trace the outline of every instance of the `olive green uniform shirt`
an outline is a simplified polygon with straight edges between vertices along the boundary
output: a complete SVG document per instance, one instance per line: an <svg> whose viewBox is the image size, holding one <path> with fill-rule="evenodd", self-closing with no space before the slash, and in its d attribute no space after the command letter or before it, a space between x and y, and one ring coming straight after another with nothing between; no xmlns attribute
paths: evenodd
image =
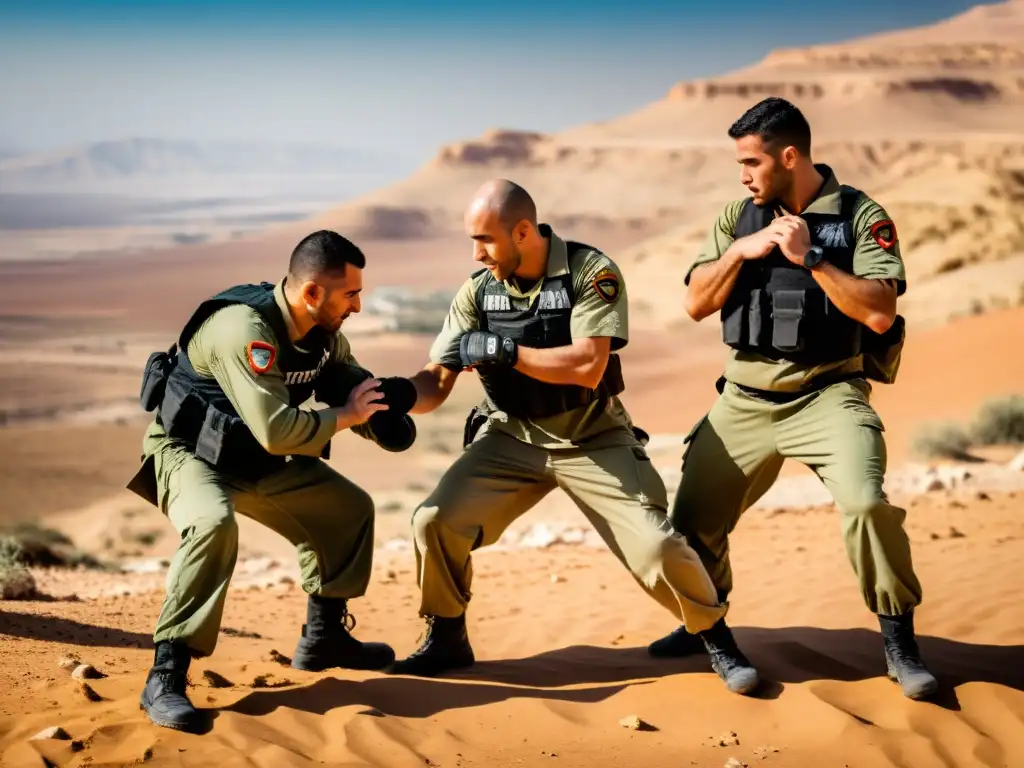
<svg viewBox="0 0 1024 768"><path fill-rule="evenodd" d="M586 248L577 249L570 258L565 241L552 231L546 268L547 277L572 274L575 302L571 311L570 328L573 339L592 337L612 337L611 350L621 349L628 341L628 300L625 282L617 265L606 254ZM487 399L480 409L489 416L488 422L479 432L480 437L489 429L499 430L530 444L548 449L572 448L584 444L591 448L635 443L630 417L617 396L607 401L597 400L589 405L549 417L530 419L519 419L499 410ZM484 271L465 281L457 292L444 323L430 350L430 360L439 365L458 357L460 339L464 334L480 329L476 292L478 285L490 276ZM612 302L603 298L594 285L594 278L604 271L612 271L618 280L619 288ZM539 280L530 289L521 289L514 276L502 283L510 296L536 302L545 281Z"/></svg>
<svg viewBox="0 0 1024 768"><path fill-rule="evenodd" d="M198 375L214 377L239 415L259 442L272 454L281 455L293 454L318 456L336 432L336 417L328 411L296 407L289 404L289 394L284 372L278 367L278 354L269 369L257 374L250 365L247 349L251 341L262 341L279 350L283 344L293 344L289 338L277 339L271 327L256 310L246 305L236 304L219 309L203 322L188 344L188 358ZM328 365L339 363L357 365L348 340L340 330L336 334ZM154 453L166 437L163 429L154 419L146 432L143 448L145 456ZM275 286L274 295L291 335L295 326L284 294L282 281Z"/></svg>
<svg viewBox="0 0 1024 768"><path fill-rule="evenodd" d="M753 353L731 350L724 374L730 382L757 389L779 391L801 391L820 377L836 378L863 370L863 355L843 361L814 366L782 360L772 360ZM853 229L856 242L853 260L853 274L859 278L896 279L898 295L905 291L906 275L898 241L884 249L872 234L872 224L890 219L883 207L862 192L855 203L853 213ZM687 286L694 268L720 259L734 241L733 231L746 201L742 199L727 203L709 232L701 252L691 265L684 278ZM827 178L817 197L808 205L804 212L840 214L840 183L832 170L819 164L818 169Z"/></svg>

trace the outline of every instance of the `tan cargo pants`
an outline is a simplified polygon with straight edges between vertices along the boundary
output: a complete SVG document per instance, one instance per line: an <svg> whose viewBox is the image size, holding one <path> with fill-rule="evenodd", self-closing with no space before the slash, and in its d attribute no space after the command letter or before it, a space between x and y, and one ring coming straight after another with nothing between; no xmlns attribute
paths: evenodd
<svg viewBox="0 0 1024 768"><path fill-rule="evenodd" d="M488 431L472 442L444 475L435 489L414 513L412 521L421 598L421 616L457 617L465 611L471 598L472 569L471 552L496 542L506 528L557 487L567 492L640 586L694 633L709 628L726 613L727 606L718 602L713 584L695 551L668 525L666 487L640 443L595 449L547 450L530 445L500 431Z"/></svg>

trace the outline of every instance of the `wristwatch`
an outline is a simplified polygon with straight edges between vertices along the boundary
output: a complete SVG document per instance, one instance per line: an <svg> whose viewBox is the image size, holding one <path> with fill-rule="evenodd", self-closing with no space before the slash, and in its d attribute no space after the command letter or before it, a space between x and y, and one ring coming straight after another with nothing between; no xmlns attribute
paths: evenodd
<svg viewBox="0 0 1024 768"><path fill-rule="evenodd" d="M803 265L808 269L812 270L818 267L824 259L824 252L821 246L813 245L805 254L803 258Z"/></svg>

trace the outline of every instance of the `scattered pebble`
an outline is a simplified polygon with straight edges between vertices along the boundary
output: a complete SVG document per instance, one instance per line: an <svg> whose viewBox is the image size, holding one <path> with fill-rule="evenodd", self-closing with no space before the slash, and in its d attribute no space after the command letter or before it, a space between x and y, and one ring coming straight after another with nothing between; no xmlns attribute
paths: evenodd
<svg viewBox="0 0 1024 768"><path fill-rule="evenodd" d="M274 675L270 674L257 675L251 684L251 688L274 688L288 686L295 683L287 678L279 679L274 679Z"/></svg>
<svg viewBox="0 0 1024 768"><path fill-rule="evenodd" d="M726 761L723 768L747 768L747 763L746 763L739 759L734 757L729 757Z"/></svg>
<svg viewBox="0 0 1024 768"><path fill-rule="evenodd" d="M269 661L280 664L284 666L290 666L292 661L290 657L284 655L272 648L269 654Z"/></svg>
<svg viewBox="0 0 1024 768"><path fill-rule="evenodd" d="M51 739L70 740L71 736L60 726L54 726L45 729L30 737L30 741Z"/></svg>
<svg viewBox="0 0 1024 768"><path fill-rule="evenodd" d="M770 754L780 752L777 748L770 746L761 746L753 748L753 754L763 760L767 759Z"/></svg>
<svg viewBox="0 0 1024 768"><path fill-rule="evenodd" d="M73 657L65 656L58 659L58 666L62 669L68 672L72 672L75 668L79 666L81 662Z"/></svg>
<svg viewBox="0 0 1024 768"><path fill-rule="evenodd" d="M101 679L107 676L100 672L96 668L89 664L80 664L74 668L71 674L72 678L77 680L94 679Z"/></svg>
<svg viewBox="0 0 1024 768"><path fill-rule="evenodd" d="M212 670L203 670L202 676L209 686L213 688L223 688L232 687L233 683L218 673Z"/></svg>
<svg viewBox="0 0 1024 768"><path fill-rule="evenodd" d="M740 744L738 736L735 732L730 731L724 733L715 739L713 739L713 746L717 747L736 746Z"/></svg>
<svg viewBox="0 0 1024 768"><path fill-rule="evenodd" d="M656 730L653 726L643 720L635 715L631 715L624 718L619 721L620 726L634 730Z"/></svg>
<svg viewBox="0 0 1024 768"><path fill-rule="evenodd" d="M554 573L550 575L550 581L553 583L565 582L565 579L559 575Z"/></svg>
<svg viewBox="0 0 1024 768"><path fill-rule="evenodd" d="M79 680L77 685L79 693L88 700L94 702L98 702L103 700L101 696L86 682Z"/></svg>

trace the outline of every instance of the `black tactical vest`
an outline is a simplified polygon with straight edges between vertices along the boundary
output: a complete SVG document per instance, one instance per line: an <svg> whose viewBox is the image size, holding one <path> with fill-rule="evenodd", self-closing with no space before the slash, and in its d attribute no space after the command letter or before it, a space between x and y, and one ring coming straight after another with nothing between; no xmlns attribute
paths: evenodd
<svg viewBox="0 0 1024 768"><path fill-rule="evenodd" d="M781 359L812 365L847 360L860 354L864 326L841 312L820 287L808 269L788 261L780 249L776 248L764 258L744 262L732 290L721 311L723 341L735 350L754 353L773 360ZM839 214L805 213L800 215L807 223L812 245L819 245L824 251L824 259L840 269L852 273L856 241L852 223L854 206L860 191L844 185L840 191L841 209ZM739 217L733 234L736 239L759 231L771 223L774 215L770 206L758 206L748 199Z"/></svg>
<svg viewBox="0 0 1024 768"><path fill-rule="evenodd" d="M489 274L478 284L475 297L481 325L479 330L499 334L527 347L548 348L570 345L572 341L570 321L575 298L572 275L544 276L537 298L531 305L527 299L519 299L510 295L502 284ZM485 366L477 369L485 392L497 408L517 418L539 418L548 417L587 405L599 399L607 400L625 390L618 354L610 354L606 369L598 387L592 390L578 385L559 385L540 381L511 368L488 371ZM596 250L585 244L567 241L567 256L582 248ZM487 271L482 269L474 273L474 277Z"/></svg>
<svg viewBox="0 0 1024 768"><path fill-rule="evenodd" d="M253 308L268 322L276 338L277 367L284 375L291 406L297 406L312 397L318 374L329 359L333 348L334 336L317 325L299 344L303 349L296 349L290 342L287 326L275 299L273 283L237 285L213 296L198 307L184 327L175 346L160 359L160 353L151 356L143 383L143 407L157 412L157 420L169 436L180 439L191 446L194 454L225 473L249 479L257 479L284 467L287 457L270 454L262 447L239 416L215 378L200 376L191 365L187 355L188 344L203 322L219 309L234 304L244 304ZM163 370L155 371L163 363Z"/></svg>

